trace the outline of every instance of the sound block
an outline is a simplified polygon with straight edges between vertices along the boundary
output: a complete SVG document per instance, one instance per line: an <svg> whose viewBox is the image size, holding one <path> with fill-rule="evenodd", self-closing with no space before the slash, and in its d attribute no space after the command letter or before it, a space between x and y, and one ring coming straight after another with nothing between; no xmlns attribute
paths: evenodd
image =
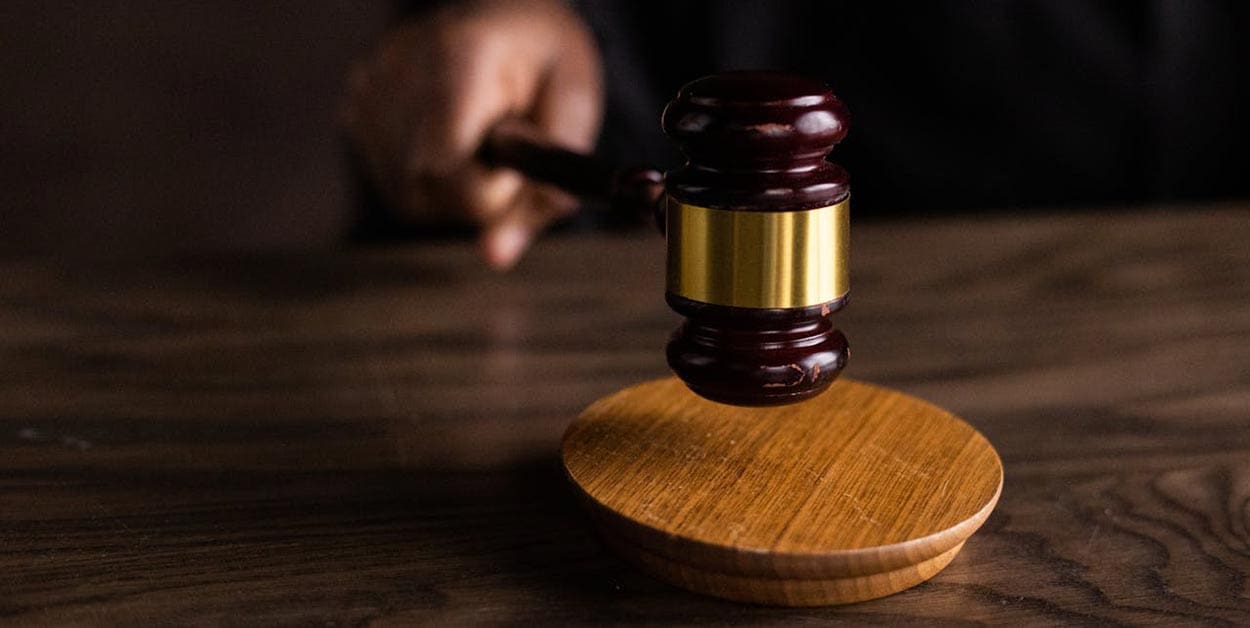
<svg viewBox="0 0 1250 628"><path fill-rule="evenodd" d="M1001 494L1002 465L992 445L972 427L943 409L903 393L847 379L837 380L827 392L800 404L759 408L723 405L700 398L674 377L637 385L596 401L567 429L562 446L566 474L585 501L607 545L642 570L679 587L731 600L777 605L808 606L850 603L889 595L928 580L948 564L989 515Z"/></svg>

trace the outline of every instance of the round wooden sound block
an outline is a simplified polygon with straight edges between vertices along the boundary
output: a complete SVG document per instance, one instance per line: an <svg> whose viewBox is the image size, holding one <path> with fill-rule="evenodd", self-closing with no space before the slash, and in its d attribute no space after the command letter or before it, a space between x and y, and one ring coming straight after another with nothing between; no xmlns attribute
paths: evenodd
<svg viewBox="0 0 1250 628"><path fill-rule="evenodd" d="M641 569L682 588L732 600L781 605L823 605L855 602L893 594L928 579L944 568L991 513L1002 489L1002 466L995 449L978 431L943 409L899 392L847 379L837 380L827 392L808 401L788 406L746 408L719 404L694 395L676 377L640 384L594 402L567 430L562 446L566 472L587 503L607 544Z"/></svg>

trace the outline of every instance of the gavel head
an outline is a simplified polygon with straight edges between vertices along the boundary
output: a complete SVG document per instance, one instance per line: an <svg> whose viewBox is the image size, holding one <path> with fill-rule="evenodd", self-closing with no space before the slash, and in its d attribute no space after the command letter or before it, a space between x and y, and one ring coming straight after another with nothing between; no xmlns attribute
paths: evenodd
<svg viewBox="0 0 1250 628"><path fill-rule="evenodd" d="M844 368L848 355L847 338L832 324L831 315L845 304L849 290L847 273L849 198L848 173L824 158L846 134L848 115L843 105L824 84L783 74L756 72L736 72L706 77L685 85L663 113L663 128L688 158L687 164L666 176L667 302L686 319L666 347L669 366L694 392L715 401L737 405L776 405L800 401L822 393Z"/></svg>

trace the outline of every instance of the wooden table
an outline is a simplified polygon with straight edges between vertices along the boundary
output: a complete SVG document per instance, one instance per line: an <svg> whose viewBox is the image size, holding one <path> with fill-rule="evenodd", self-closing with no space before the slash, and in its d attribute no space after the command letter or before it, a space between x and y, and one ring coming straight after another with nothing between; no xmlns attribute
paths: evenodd
<svg viewBox="0 0 1250 628"><path fill-rule="evenodd" d="M788 609L736 605L680 591L640 575L601 548L563 481L555 453L564 426L591 400L627 385L666 374L661 347L677 318L661 303L662 243L651 236L549 238L510 275L491 274L464 245L426 245L352 253L103 264L4 262L0 283L0 619L13 623L513 624L721 624L968 620L1006 623L1250 624L1250 212L1239 206L858 225L854 228L853 302L840 321L854 348L848 376L900 388L948 407L982 430L1000 449L1007 473L998 511L936 579L893 597L840 608Z"/></svg>

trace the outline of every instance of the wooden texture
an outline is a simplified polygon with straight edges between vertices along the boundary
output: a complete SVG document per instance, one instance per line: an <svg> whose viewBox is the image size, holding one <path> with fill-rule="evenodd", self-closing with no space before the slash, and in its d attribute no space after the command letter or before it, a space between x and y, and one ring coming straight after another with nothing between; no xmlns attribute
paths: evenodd
<svg viewBox="0 0 1250 628"><path fill-rule="evenodd" d="M660 351L676 319L662 301L663 243L653 236L546 239L509 275L483 270L470 243L361 252L88 265L42 260L0 262L0 620L10 625L113 624L489 625L922 623L1236 625L1250 624L1250 209L1223 207L854 224L852 250L854 301L840 320L856 354L845 375L925 398L965 419L995 444L1008 474L995 512L948 567L929 581L887 598L842 607L793 609L745 605L694 595L643 575L601 547L559 468L558 443L569 422L595 398L668 373Z"/></svg>
<svg viewBox="0 0 1250 628"><path fill-rule="evenodd" d="M666 580L683 587L734 600L792 606L840 604L881 597L920 583L945 566L989 515L1001 492L1003 471L994 448L969 425L940 408L899 392L849 380L839 380L825 393L802 403L770 408L726 406L703 399L672 377L637 385L595 402L568 428L562 445L564 468L601 525L601 531L622 556Z"/></svg>

